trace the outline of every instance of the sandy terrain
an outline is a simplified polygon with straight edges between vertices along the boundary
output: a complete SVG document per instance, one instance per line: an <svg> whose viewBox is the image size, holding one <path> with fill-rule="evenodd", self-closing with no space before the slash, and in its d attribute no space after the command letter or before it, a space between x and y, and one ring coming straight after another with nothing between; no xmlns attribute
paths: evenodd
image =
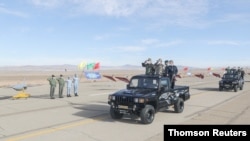
<svg viewBox="0 0 250 141"><path fill-rule="evenodd" d="M13 68L0 68L0 85L1 89L0 124L0 140L23 140L27 141L58 140L62 141L66 140L77 141L82 139L92 141L100 140L105 141L127 140L146 141L158 141L163 139L163 134L162 125L171 124L249 124L250 111L249 109L250 105L249 101L250 97L249 93L250 89L250 75L246 75L245 79L246 83L243 90L236 93L232 91L218 91L218 82L220 79L212 75L205 69L197 70L189 70L193 74L197 74L201 73L205 75L205 79L201 79L194 76L187 76L185 71L180 70L179 73L184 78L177 78L177 85L185 85L190 86L191 99L185 103L185 111L181 114L176 114L172 112L161 112L157 113L156 118L153 124L143 126L135 120L129 120L125 118L119 121L111 119L109 115L109 106L107 103L108 94L125 87L125 83L118 80L115 83L104 77L103 77L92 84L93 80L89 80L82 76L79 89L80 93L78 97L66 97L61 99L57 97L53 101L49 97L49 87L47 79L53 74L57 76L63 74L65 78L68 76L72 76L76 73L81 77L81 71L74 69L65 70L61 68L56 68L30 67L17 67ZM140 74L144 73L144 69L120 69L108 69L100 70L101 75L108 75L121 76L130 78L133 74ZM16 92L8 87L25 82L29 87L27 91L32 97L25 99L15 100L11 98ZM220 69L211 71L221 74L224 72ZM29 120L29 126L26 125Z"/></svg>
<svg viewBox="0 0 250 141"><path fill-rule="evenodd" d="M79 70L75 67L70 66L68 70L64 69L66 67L64 66L35 66L37 67L31 66L24 66L26 67L20 66L22 67L1 67L0 70L0 87L12 87L13 85L22 84L24 83L29 86L35 86L40 85L47 84L47 78L51 76L53 74L57 76L57 77L61 74L63 74L65 79L69 76L71 77L75 74L79 74L77 75L81 78L80 81L82 82L86 82L93 81L95 80L90 80L86 79L82 70ZM99 71L101 75L117 76L121 77L125 77L129 78L135 74L143 74L144 72L144 68L136 67L138 68L118 68L110 69L104 68L106 69L100 69ZM208 71L205 69L192 69L192 70L187 71L192 73L192 76L188 76L186 71L180 70L179 69L179 74L183 77L188 77L198 79L193 75L196 74L204 74L205 77L215 77L210 74L212 72L223 74L223 70L219 69L210 71ZM101 79L95 81L110 81L110 80L104 77L103 76Z"/></svg>
<svg viewBox="0 0 250 141"><path fill-rule="evenodd" d="M17 69L15 66L14 68L2 69L0 69L0 87L11 87L14 85L21 84L25 84L29 86L35 86L39 85L48 84L47 78L52 76L50 75L54 74L58 78L60 74L64 75L64 78L67 78L68 76L72 77L75 73L79 76L80 80L80 82L85 82L94 81L85 78L84 73L81 72L83 71L77 70L69 70L67 71L54 69L56 70L47 70L44 68L42 66L40 70L22 69ZM144 72L144 70L143 69L133 70L129 70L131 69L125 70L116 69L114 70L99 70L100 74L103 75L126 77L128 78L135 74L140 74ZM110 80L104 77L100 78L102 79L94 80L96 81L110 81Z"/></svg>

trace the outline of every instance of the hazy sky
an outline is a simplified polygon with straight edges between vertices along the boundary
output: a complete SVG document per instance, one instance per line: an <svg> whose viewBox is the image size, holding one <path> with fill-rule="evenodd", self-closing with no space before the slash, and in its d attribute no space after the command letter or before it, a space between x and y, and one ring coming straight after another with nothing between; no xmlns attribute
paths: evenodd
<svg viewBox="0 0 250 141"><path fill-rule="evenodd" d="M101 65L126 65L124 64L139 65L150 56L154 62L160 58L167 60L172 59L178 65L199 67L236 66L249 66L250 60L250 0L0 0L0 47L1 51L0 60L0 66L21 65L56 65L67 64L78 65L81 61L92 62L100 62Z"/></svg>

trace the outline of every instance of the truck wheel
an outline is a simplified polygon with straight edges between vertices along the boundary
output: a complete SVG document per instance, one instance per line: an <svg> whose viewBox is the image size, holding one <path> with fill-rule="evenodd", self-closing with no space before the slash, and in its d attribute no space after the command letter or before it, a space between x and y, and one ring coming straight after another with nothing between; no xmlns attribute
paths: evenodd
<svg viewBox="0 0 250 141"><path fill-rule="evenodd" d="M237 92L238 90L238 86L236 84L234 87L234 92Z"/></svg>
<svg viewBox="0 0 250 141"><path fill-rule="evenodd" d="M123 116L123 114L121 114L115 110L113 109L115 108L110 107L110 115L112 119L121 119Z"/></svg>
<svg viewBox="0 0 250 141"><path fill-rule="evenodd" d="M219 91L222 91L223 89L224 88L220 86L219 89Z"/></svg>
<svg viewBox="0 0 250 141"><path fill-rule="evenodd" d="M174 110L176 113L180 113L183 112L184 108L184 100L182 98L178 98L178 99L174 105Z"/></svg>
<svg viewBox="0 0 250 141"><path fill-rule="evenodd" d="M243 85L241 85L240 90L243 90Z"/></svg>
<svg viewBox="0 0 250 141"><path fill-rule="evenodd" d="M149 105L146 105L145 108L143 108L140 114L141 120L141 122L145 124L149 124L153 122L155 114L155 110L153 106Z"/></svg>

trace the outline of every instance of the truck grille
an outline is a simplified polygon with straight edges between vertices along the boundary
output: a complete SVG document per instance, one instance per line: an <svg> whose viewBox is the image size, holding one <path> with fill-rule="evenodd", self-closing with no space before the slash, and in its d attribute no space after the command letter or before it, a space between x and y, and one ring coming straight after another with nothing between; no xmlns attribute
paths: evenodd
<svg viewBox="0 0 250 141"><path fill-rule="evenodd" d="M126 105L133 103L133 97L121 96L116 96L116 100L117 104Z"/></svg>
<svg viewBox="0 0 250 141"><path fill-rule="evenodd" d="M232 84L232 82L230 81L225 81L224 84Z"/></svg>

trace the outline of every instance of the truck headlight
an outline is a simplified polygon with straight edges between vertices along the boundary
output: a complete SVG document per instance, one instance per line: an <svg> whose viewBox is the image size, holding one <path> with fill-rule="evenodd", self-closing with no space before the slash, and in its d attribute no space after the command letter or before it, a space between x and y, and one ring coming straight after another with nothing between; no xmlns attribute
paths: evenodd
<svg viewBox="0 0 250 141"><path fill-rule="evenodd" d="M109 95L108 100L110 101L112 101L110 100L115 101L115 96Z"/></svg>
<svg viewBox="0 0 250 141"><path fill-rule="evenodd" d="M176 93L176 97L179 97L180 93Z"/></svg>
<svg viewBox="0 0 250 141"><path fill-rule="evenodd" d="M134 98L134 102L137 103L144 103L145 101L145 99L143 98Z"/></svg>

